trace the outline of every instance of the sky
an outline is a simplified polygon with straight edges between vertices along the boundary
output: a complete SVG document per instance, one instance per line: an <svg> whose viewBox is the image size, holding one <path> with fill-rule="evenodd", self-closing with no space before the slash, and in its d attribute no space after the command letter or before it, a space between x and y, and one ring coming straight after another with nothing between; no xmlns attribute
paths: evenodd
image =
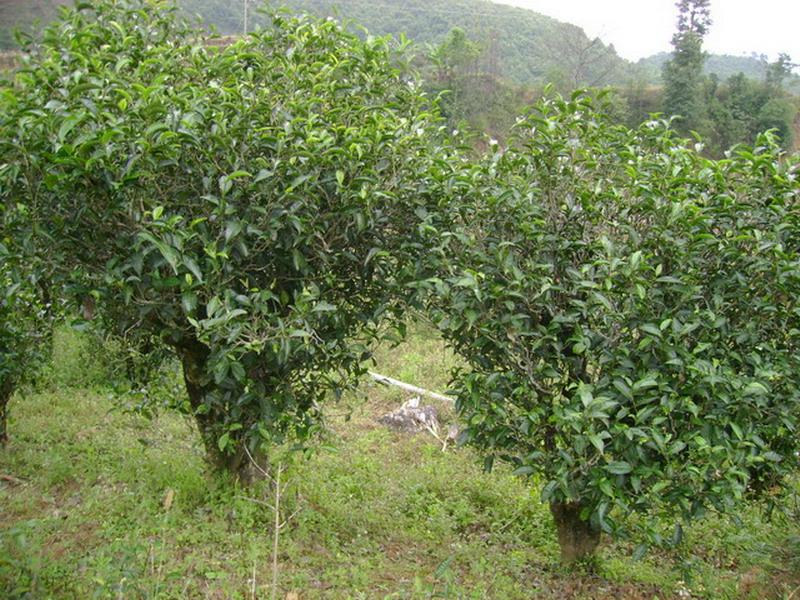
<svg viewBox="0 0 800 600"><path fill-rule="evenodd" d="M494 2L527 8L582 27L591 38L600 37L604 43L613 43L619 55L633 61L663 51L671 51L670 40L676 27L677 11L674 0L493 0ZM738 55L765 54L773 61L781 51L789 53L795 63L800 63L800 0L711 0L712 26L704 41L704 50L713 53Z"/></svg>

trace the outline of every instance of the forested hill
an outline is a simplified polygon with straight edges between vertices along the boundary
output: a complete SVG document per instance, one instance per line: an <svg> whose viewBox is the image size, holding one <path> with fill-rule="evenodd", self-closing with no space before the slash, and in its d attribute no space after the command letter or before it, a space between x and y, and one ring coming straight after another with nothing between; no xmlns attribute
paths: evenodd
<svg viewBox="0 0 800 600"><path fill-rule="evenodd" d="M17 28L27 31L41 23L45 23L53 19L57 14L58 5L69 4L69 0L0 0L0 49L9 49L15 46L13 31Z"/></svg>
<svg viewBox="0 0 800 600"><path fill-rule="evenodd" d="M768 64L766 58L762 58L755 55L751 56L739 56L710 54L704 65L704 72L709 75L714 74L723 81L736 74L743 73L746 77L756 80L762 80L765 76ZM644 69L648 76L657 80L660 76L664 65L670 58L671 54L667 52L662 52L638 61L637 65Z"/></svg>
<svg viewBox="0 0 800 600"><path fill-rule="evenodd" d="M459 27L485 48L483 70L489 74L507 78L522 84L531 84L543 81L561 81L568 85L599 85L622 82L627 79L630 63L620 58L612 47L588 38L580 28L531 11L482 0L287 0L280 4L325 16L337 16L351 19L363 25L373 34L405 34L417 43L440 43L452 28ZM54 6L69 0L4 0L0 5L0 47L10 47L13 42L10 30L16 25L27 28L34 19L46 20L57 14ZM190 14L199 15L206 23L214 25L220 33L236 33L243 30L243 0L177 0L178 4ZM255 9L259 3L251 2L251 24L258 22Z"/></svg>
<svg viewBox="0 0 800 600"><path fill-rule="evenodd" d="M662 66L670 55L665 52L631 63L618 56L612 46L587 37L581 28L532 11L483 0L284 0L270 3L325 16L349 19L362 25L375 34L403 34L420 44L439 44L451 29L459 27L483 48L481 71L489 75L507 79L526 85L554 82L564 88L625 83L634 78L659 85ZM72 0L0 0L0 49L14 47L12 31L16 26L29 31L56 17L58 5L69 4ZM175 0L185 11L225 34L240 33L243 28L243 0ZM755 80L763 80L766 63L757 57L710 55L705 66L706 73L716 73L721 81L740 72ZM259 20L257 9L260 3L250 0L250 25L255 26ZM800 81L795 75L787 83L790 90L797 91Z"/></svg>
<svg viewBox="0 0 800 600"><path fill-rule="evenodd" d="M704 64L703 70L706 75L715 75L719 81L725 81L729 78L740 73L755 81L763 81L766 75L769 62L766 57L756 55L744 56L709 54ZM636 65L642 78L652 83L660 83L663 66L670 59L671 53L662 52L637 61ZM784 82L784 88L788 91L795 94L800 93L800 76L791 73Z"/></svg>
<svg viewBox="0 0 800 600"><path fill-rule="evenodd" d="M286 5L324 16L336 16L354 19L375 34L404 34L417 43L440 43L452 28L459 27L486 49L483 69L490 74L507 77L519 83L528 84L544 80L563 80L569 84L596 85L619 82L625 79L630 65L616 54L613 48L588 38L582 29L532 11L480 0L286 0ZM180 0L186 9L201 15L225 33L242 30L242 3L225 0Z"/></svg>

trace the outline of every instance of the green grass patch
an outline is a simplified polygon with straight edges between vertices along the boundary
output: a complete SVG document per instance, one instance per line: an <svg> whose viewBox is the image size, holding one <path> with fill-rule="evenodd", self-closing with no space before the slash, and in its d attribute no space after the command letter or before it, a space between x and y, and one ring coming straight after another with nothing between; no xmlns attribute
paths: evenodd
<svg viewBox="0 0 800 600"><path fill-rule="evenodd" d="M534 490L502 467L489 474L481 472L479 456L463 448L441 450L441 444L428 434L409 435L392 432L377 423L377 417L398 405L406 394L366 381L362 391L331 410L331 433L324 448L290 466L291 486L283 499L284 515L296 513L281 533L279 548L279 598L296 591L300 598L500 598L789 598L800 583L800 528L790 519L765 520L757 505L740 513L741 525L722 517L708 518L688 530L686 544L677 552L654 552L640 561L631 560L634 542L604 542L595 571L564 572L557 564L558 551L551 517ZM12 401L11 444L0 453L0 591L0 598L253 598L270 598L273 510L252 500L270 501L270 491L265 483L244 491L206 472L200 443L190 420L170 413L151 421L116 409L109 394L92 385L85 389L60 385L53 390L19 395ZM442 392L453 357L433 333L418 327L404 346L380 349L376 371Z"/></svg>

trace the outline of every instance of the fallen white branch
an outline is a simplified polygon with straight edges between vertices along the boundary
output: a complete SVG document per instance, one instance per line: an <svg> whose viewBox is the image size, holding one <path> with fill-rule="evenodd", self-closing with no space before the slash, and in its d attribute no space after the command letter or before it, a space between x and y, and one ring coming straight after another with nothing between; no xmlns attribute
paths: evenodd
<svg viewBox="0 0 800 600"><path fill-rule="evenodd" d="M369 375L378 382L394 386L413 393L427 396L434 399L446 402L452 403L454 402L453 398L436 393L383 375L369 371Z"/></svg>

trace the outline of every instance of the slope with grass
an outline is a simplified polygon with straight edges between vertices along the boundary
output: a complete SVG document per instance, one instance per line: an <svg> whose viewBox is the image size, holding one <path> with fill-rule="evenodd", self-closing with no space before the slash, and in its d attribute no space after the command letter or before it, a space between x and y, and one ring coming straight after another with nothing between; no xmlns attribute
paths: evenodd
<svg viewBox="0 0 800 600"><path fill-rule="evenodd" d="M549 512L521 481L503 469L483 474L472 452L462 449L442 451L440 442L425 433L413 436L391 432L376 424L376 418L406 399L401 391L365 382L361 395L346 399L330 417L331 433L308 459L296 458L290 467L283 516L295 515L281 532L278 556L278 583L281 599L294 590L302 598L503 598L781 598L800 585L797 555L800 533L796 519L766 521L755 505L742 514L738 523L713 516L693 528L681 552L656 552L635 563L629 558L636 541L607 543L597 564L569 574L557 566L558 549ZM272 497L266 483L245 491L204 473L201 443L190 422L169 413L151 421L117 410L103 385L103 369L86 370L87 345L70 332L60 332L54 364L40 390L14 398L11 444L0 455L0 597L270 598L273 511L263 504ZM378 371L441 391L454 358L435 335L418 326L407 343L395 348L384 347L376 356Z"/></svg>

